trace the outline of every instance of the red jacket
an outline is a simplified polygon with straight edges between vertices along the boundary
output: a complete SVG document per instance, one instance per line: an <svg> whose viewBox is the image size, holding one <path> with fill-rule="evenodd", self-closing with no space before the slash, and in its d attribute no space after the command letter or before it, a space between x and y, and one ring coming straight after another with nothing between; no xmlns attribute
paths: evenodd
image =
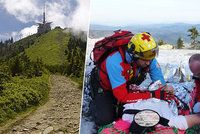
<svg viewBox="0 0 200 134"><path fill-rule="evenodd" d="M195 101L200 102L200 80L195 80Z"/></svg>
<svg viewBox="0 0 200 134"><path fill-rule="evenodd" d="M151 97L151 93L147 91L145 92L129 92L129 89L127 89L127 81L133 76L138 75L136 73L138 69L137 68L136 66L132 66L124 61L124 60L120 60L119 63L117 62L117 66L110 64L108 65L111 65L111 68L116 68L119 66L123 69L118 71L118 76L125 78L125 81L121 83L120 84L114 81L114 82L118 84L118 86L112 87L111 85L110 78L108 75L108 71L112 71L107 69L110 67L106 66L107 60L108 58L101 63L99 74L100 78L100 83L103 89L105 90L109 90L113 92L113 94L118 101L123 103L134 102L140 99L147 99ZM113 64L114 63L116 63L116 61L120 59L120 56L124 59L123 54L120 54L116 52L113 53L108 56L112 57ZM156 66L154 69L159 70L160 73L161 71L158 69L160 68ZM117 81L120 79L117 77L115 77L115 80ZM160 76L164 79L161 73L160 74ZM155 60L155 66L157 62ZM159 76L158 72L157 75L158 76ZM156 80L157 79L153 80L156 81ZM132 72L134 73L131 73Z"/></svg>
<svg viewBox="0 0 200 134"><path fill-rule="evenodd" d="M128 92L127 85L126 83L123 84L112 90L112 88L110 82L108 78L107 73L105 62L105 60L101 66L101 69L104 71L100 71L100 76L101 80L100 81L101 85L104 89L105 90L111 90L113 91L113 95L117 98L117 100L121 102L126 103L134 102L140 99L147 99L151 97L151 96L150 92L131 92L133 93ZM126 64L130 69L131 67L131 66L127 64Z"/></svg>

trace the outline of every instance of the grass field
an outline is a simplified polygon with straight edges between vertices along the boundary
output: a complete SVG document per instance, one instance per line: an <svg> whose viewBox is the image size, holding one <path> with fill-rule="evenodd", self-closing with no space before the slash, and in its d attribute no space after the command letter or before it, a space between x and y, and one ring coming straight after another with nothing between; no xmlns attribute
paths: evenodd
<svg viewBox="0 0 200 134"><path fill-rule="evenodd" d="M34 77L30 79L29 79L22 77L12 77L12 80L3 84L4 88L4 90L1 90L0 93L0 125L9 119L14 118L16 115L17 114L28 109L29 108L33 106L36 106L46 101L48 97L49 87L49 75L47 74L42 75L44 76L38 77Z"/></svg>
<svg viewBox="0 0 200 134"><path fill-rule="evenodd" d="M69 39L70 38L69 33L64 33L62 29L55 29L39 37L35 43L27 49L25 50L26 54L30 57L31 60L36 61L37 58L41 58L44 63L44 64L49 65L60 65L66 60L66 56L64 54L64 50L66 49Z"/></svg>

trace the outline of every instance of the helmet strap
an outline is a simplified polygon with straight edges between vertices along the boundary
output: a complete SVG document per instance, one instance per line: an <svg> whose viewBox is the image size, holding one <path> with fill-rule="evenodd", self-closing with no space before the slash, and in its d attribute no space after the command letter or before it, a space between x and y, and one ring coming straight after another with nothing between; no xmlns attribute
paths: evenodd
<svg viewBox="0 0 200 134"><path fill-rule="evenodd" d="M127 52L129 53L133 53L133 52L135 48L135 46L132 42L132 46L131 44L130 48L128 48L128 43L127 46L126 45L127 48Z"/></svg>
<svg viewBox="0 0 200 134"><path fill-rule="evenodd" d="M131 58L131 63L136 61L140 58L138 57L136 57L135 54L133 54L132 50L131 52L127 51L128 54Z"/></svg>
<svg viewBox="0 0 200 134"><path fill-rule="evenodd" d="M135 45L133 43L130 47L129 49L127 44L127 51L129 55L131 58L131 62L137 61L139 58L135 56L135 54L133 52L135 48Z"/></svg>
<svg viewBox="0 0 200 134"><path fill-rule="evenodd" d="M138 57L136 57L135 54L133 54L132 61L136 61L140 58Z"/></svg>

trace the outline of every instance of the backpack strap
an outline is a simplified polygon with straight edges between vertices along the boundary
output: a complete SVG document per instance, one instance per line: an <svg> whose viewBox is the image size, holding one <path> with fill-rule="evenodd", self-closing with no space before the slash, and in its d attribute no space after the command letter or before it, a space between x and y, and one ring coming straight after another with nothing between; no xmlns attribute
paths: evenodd
<svg viewBox="0 0 200 134"><path fill-rule="evenodd" d="M100 79L100 71L104 73L109 81L109 78L107 72L101 68L101 66L103 62L98 63L100 64L96 64L96 68L98 69L98 77L99 83L101 88L104 89L101 85L100 83L103 81ZM123 61L127 63L125 56L125 47L119 46L121 47L117 47L113 52L117 52L117 50L120 54L122 58L122 62ZM106 58L105 59L106 61Z"/></svg>
<svg viewBox="0 0 200 134"><path fill-rule="evenodd" d="M122 62L123 60L126 64L127 63L126 56L125 48L126 47L122 46L120 47L119 48L119 52L122 58Z"/></svg>
<svg viewBox="0 0 200 134"><path fill-rule="evenodd" d="M125 55L125 47L121 46L117 48L119 49L117 50L118 49L114 50L117 52L118 50L122 58L122 62L123 61L127 63ZM99 70L103 72L103 73L107 75L107 73L102 69L101 68L101 64L104 62L102 62L96 65ZM114 51L113 50L113 52L114 52ZM105 58L105 60L106 60L106 59Z"/></svg>

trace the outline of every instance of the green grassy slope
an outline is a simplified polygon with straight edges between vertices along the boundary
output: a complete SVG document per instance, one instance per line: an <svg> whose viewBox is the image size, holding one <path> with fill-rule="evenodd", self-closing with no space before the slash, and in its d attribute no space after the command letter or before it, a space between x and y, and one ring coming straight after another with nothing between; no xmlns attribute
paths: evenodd
<svg viewBox="0 0 200 134"><path fill-rule="evenodd" d="M15 118L19 114L28 111L28 110L38 106L38 105L47 101L49 88L49 77L51 73L60 73L64 75L69 76L75 81L82 85L82 79L83 75L85 54L86 44L86 40L83 40L79 35L75 36L71 31L65 32L60 28L55 28L47 33L40 35L35 34L22 39L12 44L6 46L2 49L4 53L0 55L0 126L5 125L7 120ZM82 33L80 35L87 35Z"/></svg>
<svg viewBox="0 0 200 134"><path fill-rule="evenodd" d="M66 48L70 37L69 33L65 33L62 29L55 29L45 34L40 36L34 44L27 49L25 50L26 54L30 57L31 60L36 61L37 58L41 58L45 65L59 65L63 64L64 60L66 60L66 56L64 55L64 51Z"/></svg>
<svg viewBox="0 0 200 134"><path fill-rule="evenodd" d="M46 101L48 97L49 87L49 75L45 74L44 75L40 77L36 77L29 79L21 77L12 77L12 80L3 84L4 88L4 90L1 90L0 95L0 127L1 125L5 125L4 123L9 119L15 118L17 114L25 111L29 108L34 107L32 106L37 106L40 104L41 104Z"/></svg>

